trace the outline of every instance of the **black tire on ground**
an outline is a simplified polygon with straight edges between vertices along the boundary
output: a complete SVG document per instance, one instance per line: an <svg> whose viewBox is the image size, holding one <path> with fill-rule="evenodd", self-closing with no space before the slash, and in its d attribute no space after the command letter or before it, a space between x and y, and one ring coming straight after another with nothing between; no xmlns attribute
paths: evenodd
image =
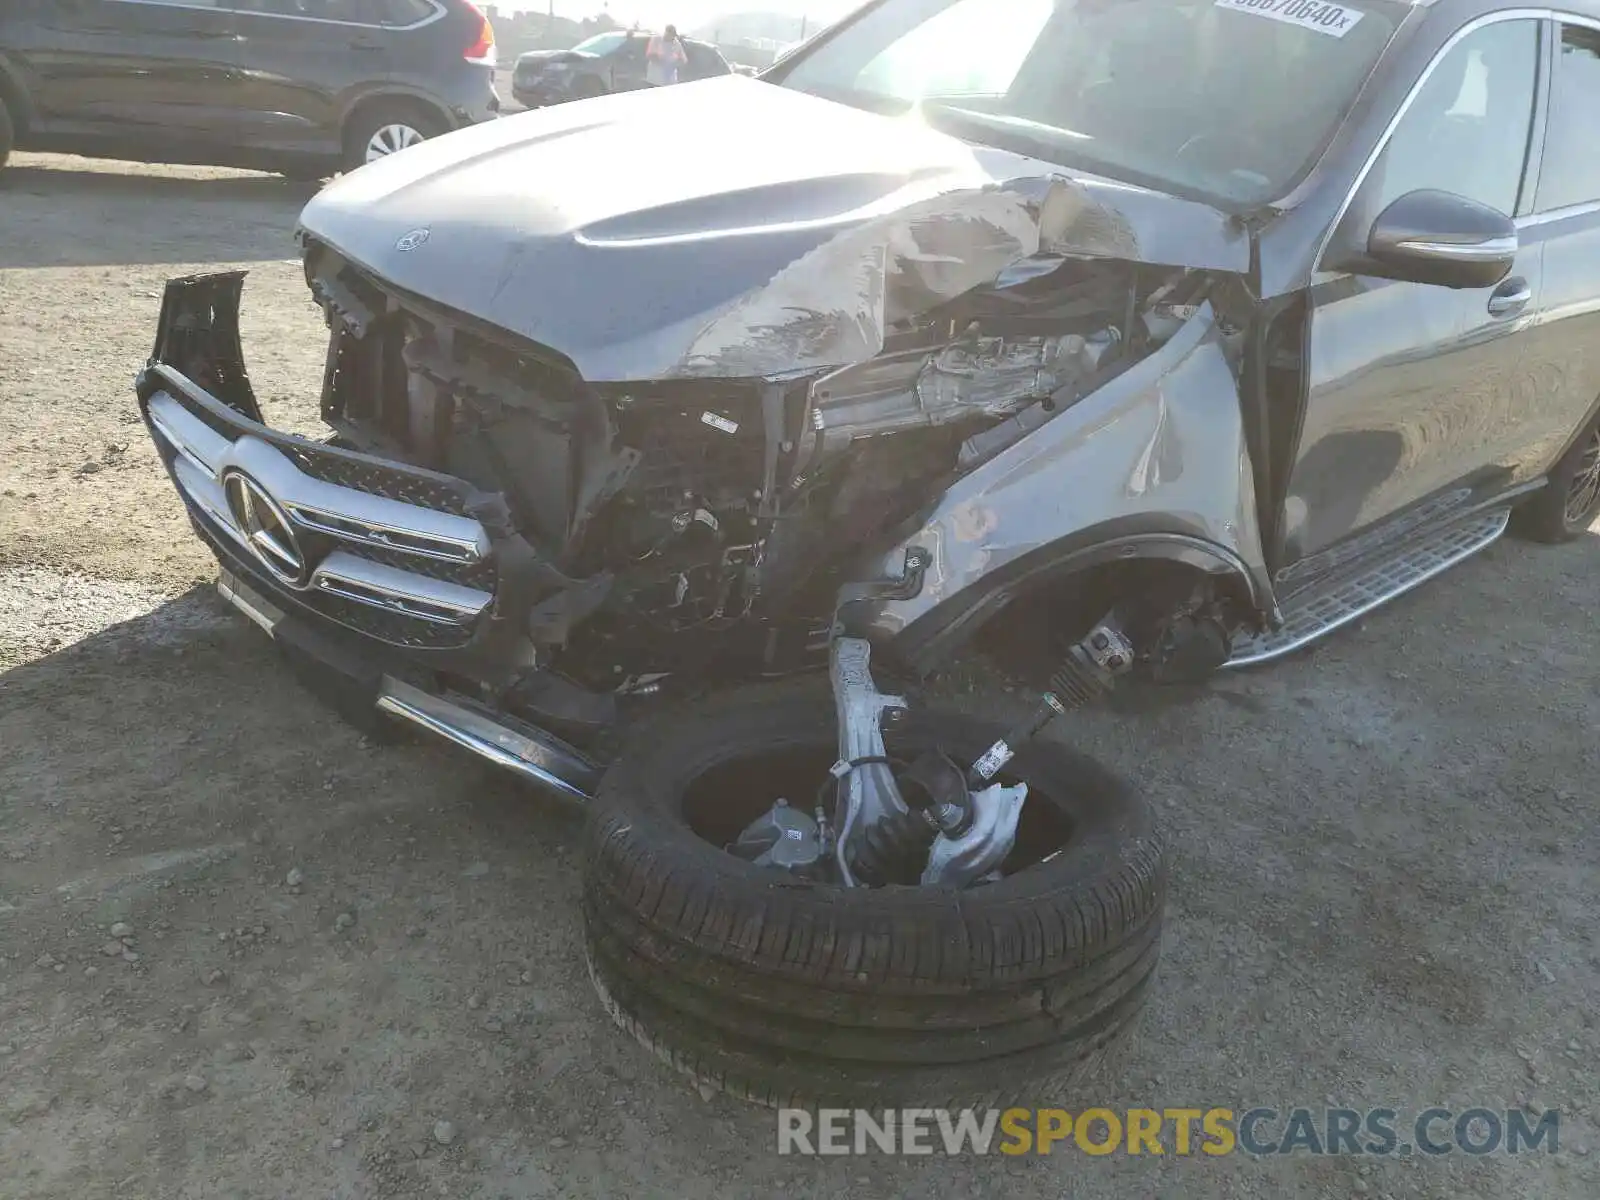
<svg viewBox="0 0 1600 1200"><path fill-rule="evenodd" d="M666 719L632 741L602 783L587 829L584 910L590 976L612 1019L666 1062L702 1083L762 1104L962 1105L1049 1094L1088 1074L1139 1013L1157 962L1167 874L1163 850L1145 804L1126 784L1089 758L1054 742L1036 741L1015 759L1016 775L1031 784L1018 847L1030 837L1029 820L1066 814L1076 831L1060 854L990 884L959 891L917 888L851 889L804 883L738 859L690 829L689 810L702 825L712 819L692 785L755 754L792 752L809 763L794 788L814 789L834 757L834 716L826 695L761 700L748 694ZM1000 730L972 717L926 712L890 739L891 754L908 755L934 742L963 759L978 756ZM748 816L723 810L719 841Z"/></svg>
<svg viewBox="0 0 1600 1200"><path fill-rule="evenodd" d="M14 146L15 132L14 124L4 101L0 99L0 168L4 167Z"/></svg>
<svg viewBox="0 0 1600 1200"><path fill-rule="evenodd" d="M376 101L360 110L348 121L344 133L344 171L352 171L366 164L368 145L380 131L392 125L412 129L424 140L438 136L448 131L448 125L440 113L423 102L402 98Z"/></svg>
<svg viewBox="0 0 1600 1200"><path fill-rule="evenodd" d="M1600 419L1586 427L1551 471L1547 485L1514 511L1511 529L1519 536L1532 541L1554 544L1570 541L1582 535L1600 515Z"/></svg>

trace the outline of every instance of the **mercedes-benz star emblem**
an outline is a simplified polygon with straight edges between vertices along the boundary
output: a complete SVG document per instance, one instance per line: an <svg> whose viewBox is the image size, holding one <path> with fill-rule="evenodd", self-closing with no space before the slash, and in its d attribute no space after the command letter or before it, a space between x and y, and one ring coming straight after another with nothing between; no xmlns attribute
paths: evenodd
<svg viewBox="0 0 1600 1200"><path fill-rule="evenodd" d="M430 236L430 229L426 227L410 230L398 238L395 244L395 249L400 252L407 252L415 250L427 242Z"/></svg>
<svg viewBox="0 0 1600 1200"><path fill-rule="evenodd" d="M226 472L222 482L228 506L253 555L273 576L292 587L303 587L309 575L307 559L288 518L280 507L257 481L239 470Z"/></svg>

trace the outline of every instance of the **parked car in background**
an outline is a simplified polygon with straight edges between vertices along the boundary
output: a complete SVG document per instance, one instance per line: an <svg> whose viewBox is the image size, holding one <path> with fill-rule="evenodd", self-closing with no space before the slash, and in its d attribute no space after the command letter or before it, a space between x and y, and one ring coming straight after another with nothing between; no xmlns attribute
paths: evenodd
<svg viewBox="0 0 1600 1200"><path fill-rule="evenodd" d="M646 47L652 34L640 31L614 31L596 35L568 50L530 51L518 57L512 85L514 98L525 107L535 108L572 100L643 88L646 84ZM733 69L713 44L682 37L688 60L679 77L683 82L733 74Z"/></svg>
<svg viewBox="0 0 1600 1200"><path fill-rule="evenodd" d="M187 0L9 0L0 6L0 165L13 146L122 159L245 167L310 178L357 167L433 136L498 115L499 101L492 84L496 55L493 26L472 0Z"/></svg>

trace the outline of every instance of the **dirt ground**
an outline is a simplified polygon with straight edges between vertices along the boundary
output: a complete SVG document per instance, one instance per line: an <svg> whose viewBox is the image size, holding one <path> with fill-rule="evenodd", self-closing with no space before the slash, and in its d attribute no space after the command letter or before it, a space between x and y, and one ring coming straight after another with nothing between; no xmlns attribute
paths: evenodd
<svg viewBox="0 0 1600 1200"><path fill-rule="evenodd" d="M771 1114L696 1094L614 1029L591 994L581 962L573 815L437 747L369 745L301 692L259 633L213 598L211 561L189 532L136 416L130 381L150 348L162 282L172 274L248 266L244 336L252 374L271 420L311 429L324 333L297 271L290 229L311 187L246 173L124 166L22 154L0 180L0 1197L460 1197L1080 1197L1596 1197L1600 846L1596 831L1600 712L1600 537L1558 550L1505 542L1306 657L1218 683L1199 699L1138 714L1096 712L1066 731L1149 788L1176 850L1163 973L1126 1062L1078 1096L1039 1096L1038 1104L1129 1106L1559 1107L1562 1153L1471 1159L1084 1157L923 1159L778 1157ZM1023 702L979 662L967 662L946 685L971 703L1013 711Z"/></svg>

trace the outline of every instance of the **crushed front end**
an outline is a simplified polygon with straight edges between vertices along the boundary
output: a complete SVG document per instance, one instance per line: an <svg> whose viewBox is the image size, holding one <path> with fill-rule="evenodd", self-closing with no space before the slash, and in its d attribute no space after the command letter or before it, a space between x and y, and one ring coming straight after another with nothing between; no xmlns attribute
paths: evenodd
<svg viewBox="0 0 1600 1200"><path fill-rule="evenodd" d="M887 326L875 353L841 366L736 372L737 354L723 359L723 374L687 372L647 381L590 381L558 351L402 290L323 242L306 236L305 273L331 330L321 416L345 446L457 480L495 501L526 575L495 609L520 635L515 678L493 677L497 697L538 719L605 724L614 698L670 679L750 678L824 664L840 588L880 553L887 532L910 524L955 481L1160 344L1207 283L1202 273L1139 268L1127 262L1059 259L994 286L965 291Z"/></svg>
<svg viewBox="0 0 1600 1200"><path fill-rule="evenodd" d="M354 708L395 713L578 795L594 782L620 711L666 689L769 676L826 664L844 598L914 599L925 567L941 570L955 545L912 546L878 578L884 554L986 467L1015 478L1006 455L1059 415L1137 367L1156 373L1161 346L1213 343L1206 301L1222 274L1116 257L1127 231L1085 221L1086 201L1048 242L1049 214L1077 195L1067 183L1034 183L1021 190L958 192L828 240L706 321L672 367L647 380L586 379L574 360L522 333L401 287L308 230L302 232L305 278L330 330L319 408L331 436L319 442L269 429L248 383L237 332L242 272L174 280L167 286L155 352L138 385L142 412L194 523L224 567L223 592L324 675L331 667ZM921 253L895 262L874 249L909 237ZM953 537L983 553L985 529L957 524ZM835 296L848 261L872 268ZM1072 524L1064 510L1046 523L1049 538Z"/></svg>

